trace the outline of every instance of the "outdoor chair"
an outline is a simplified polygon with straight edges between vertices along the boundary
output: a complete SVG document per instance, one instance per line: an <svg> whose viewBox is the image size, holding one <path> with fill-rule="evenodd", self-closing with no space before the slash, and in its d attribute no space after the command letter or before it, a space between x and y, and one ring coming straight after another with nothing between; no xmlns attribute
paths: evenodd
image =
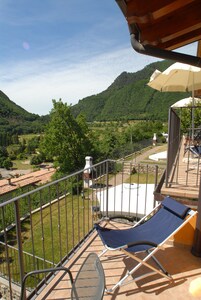
<svg viewBox="0 0 201 300"><path fill-rule="evenodd" d="M23 280L20 299L21 300L27 299L25 295L25 287L28 277L33 277L41 273L54 273L59 271L63 271L69 275L72 287L71 292L71 299L76 299L101 300L103 297L105 289L105 280L104 271L100 261L96 253L90 253L84 261L77 274L77 275L74 281L71 271L65 267L59 267L40 270L33 271L26 274Z"/></svg>
<svg viewBox="0 0 201 300"><path fill-rule="evenodd" d="M190 146L186 147L184 155L185 154L186 154L187 151L190 151L196 158L200 158L201 156L201 146L195 146L197 145L193 146Z"/></svg>
<svg viewBox="0 0 201 300"><path fill-rule="evenodd" d="M110 289L106 292L113 292L118 287L124 284L124 285L130 282L125 282L128 277L132 276L135 281L156 273L161 275L170 281L173 280L171 276L154 256L159 249L164 249L163 245L191 219L197 212L192 210L188 207L176 201L168 196L149 214L143 218L131 228L127 229L114 229L103 227L98 224L94 225L104 245L104 249L99 257L106 253L109 250L116 250L121 251L127 256L132 258L138 262L136 266L132 269L118 282ZM149 272L138 277L134 277L135 273L141 266L145 266L149 268ZM138 254L142 252L146 255L142 260ZM150 258L154 261L154 265L147 262Z"/></svg>

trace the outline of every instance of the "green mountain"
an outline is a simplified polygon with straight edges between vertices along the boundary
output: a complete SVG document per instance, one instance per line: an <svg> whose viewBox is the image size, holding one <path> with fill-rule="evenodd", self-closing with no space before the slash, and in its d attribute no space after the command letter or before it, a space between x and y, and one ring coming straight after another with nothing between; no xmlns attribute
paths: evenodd
<svg viewBox="0 0 201 300"><path fill-rule="evenodd" d="M7 95L5 95L1 90L0 93L0 131L3 132L9 132L12 134L37 133L43 130L44 124L47 122L48 116L41 117L38 115L27 112L26 110L19 106L9 99Z"/></svg>
<svg viewBox="0 0 201 300"><path fill-rule="evenodd" d="M142 119L161 120L166 121L168 118L168 111L170 106L177 101L181 99L189 96L189 93L175 92L166 92L162 93L151 88L147 85L152 74L156 69L163 71L170 66L174 62L166 60L150 64L141 70L135 73L130 73L124 72L118 76L112 84L104 91L96 95L93 95L82 99L76 105L72 106L72 113L76 116L81 113L85 115L88 122L97 121L103 121L135 119L138 120Z"/></svg>
<svg viewBox="0 0 201 300"><path fill-rule="evenodd" d="M135 73L130 73L124 72L118 76L112 84L104 91L98 94L84 98L75 105L71 107L73 115L76 116L82 113L89 122L98 121L127 120L142 120L146 119L167 121L168 117L168 111L170 106L177 101L181 99L189 96L189 93L176 93L168 92L162 93L150 88L147 84L152 73L157 69L163 71L174 62L165 60L150 64L141 70ZM14 134L37 133L43 131L45 125L49 120L49 115L41 116L27 112L27 111L13 102L0 90L0 132L7 132Z"/></svg>

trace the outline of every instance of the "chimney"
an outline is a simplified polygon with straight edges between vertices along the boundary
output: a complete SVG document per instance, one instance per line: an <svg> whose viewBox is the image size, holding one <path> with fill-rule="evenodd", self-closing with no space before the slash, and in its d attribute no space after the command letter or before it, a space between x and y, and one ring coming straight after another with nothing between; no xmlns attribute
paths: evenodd
<svg viewBox="0 0 201 300"><path fill-rule="evenodd" d="M89 188L92 184L92 166L93 158L91 156L87 156L86 155L85 160L86 161L83 174L84 188Z"/></svg>

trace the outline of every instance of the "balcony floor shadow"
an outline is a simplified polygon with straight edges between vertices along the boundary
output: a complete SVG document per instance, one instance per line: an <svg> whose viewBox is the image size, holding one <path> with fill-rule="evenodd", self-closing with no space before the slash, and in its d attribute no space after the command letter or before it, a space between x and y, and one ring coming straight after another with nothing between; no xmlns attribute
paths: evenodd
<svg viewBox="0 0 201 300"><path fill-rule="evenodd" d="M189 292L189 288L191 281L201 276L201 258L193 256L189 248L180 246L174 246L171 242L165 246L165 250L158 251L156 256L172 276L175 281L171 282L157 275L147 277L138 281L134 281L117 289L113 294L104 294L104 300L123 299L135 299L139 300L164 299L162 300L171 299L195 299ZM105 272L106 282L107 288L109 288L119 280L136 262L130 258L125 257L121 252L114 256L114 252L108 251L106 255L101 257L101 261ZM50 300L57 299L59 300L70 299L70 285L68 275L64 275L60 273L55 276L55 278L44 289L37 298L41 300L47 299ZM91 252L100 253L103 248L102 243L96 233L93 233L86 244L84 244L68 263L66 266L71 268L74 278L85 257ZM137 272L143 272L143 268L141 270Z"/></svg>

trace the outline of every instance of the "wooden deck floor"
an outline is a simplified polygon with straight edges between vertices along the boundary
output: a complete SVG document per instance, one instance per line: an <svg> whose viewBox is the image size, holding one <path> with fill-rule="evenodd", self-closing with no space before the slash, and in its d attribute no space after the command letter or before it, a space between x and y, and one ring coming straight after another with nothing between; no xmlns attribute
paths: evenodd
<svg viewBox="0 0 201 300"><path fill-rule="evenodd" d="M172 276L175 281L171 282L157 275L151 276L137 282L133 281L127 285L120 287L112 294L104 294L104 300L108 300L119 299L117 300L130 299L142 300L161 299L166 300L173 299L182 300L195 299L189 291L190 283L194 280L201 277L201 259L192 255L189 248L178 247L168 244L163 252L163 250L158 251L157 257ZM104 268L107 288L109 288L121 278L126 272L130 268L134 265L134 261L131 259L126 257L119 252L114 258L114 253L108 252L106 256L101 257L101 261ZM68 276L63 276L63 274L59 272L52 281L37 298L37 300L42 300L46 299L51 300L56 299L61 300L70 299L70 291L71 289ZM74 278L85 257L92 252L100 253L103 248L102 243L96 233L93 233L87 244L84 245L67 265L69 267L70 265Z"/></svg>

